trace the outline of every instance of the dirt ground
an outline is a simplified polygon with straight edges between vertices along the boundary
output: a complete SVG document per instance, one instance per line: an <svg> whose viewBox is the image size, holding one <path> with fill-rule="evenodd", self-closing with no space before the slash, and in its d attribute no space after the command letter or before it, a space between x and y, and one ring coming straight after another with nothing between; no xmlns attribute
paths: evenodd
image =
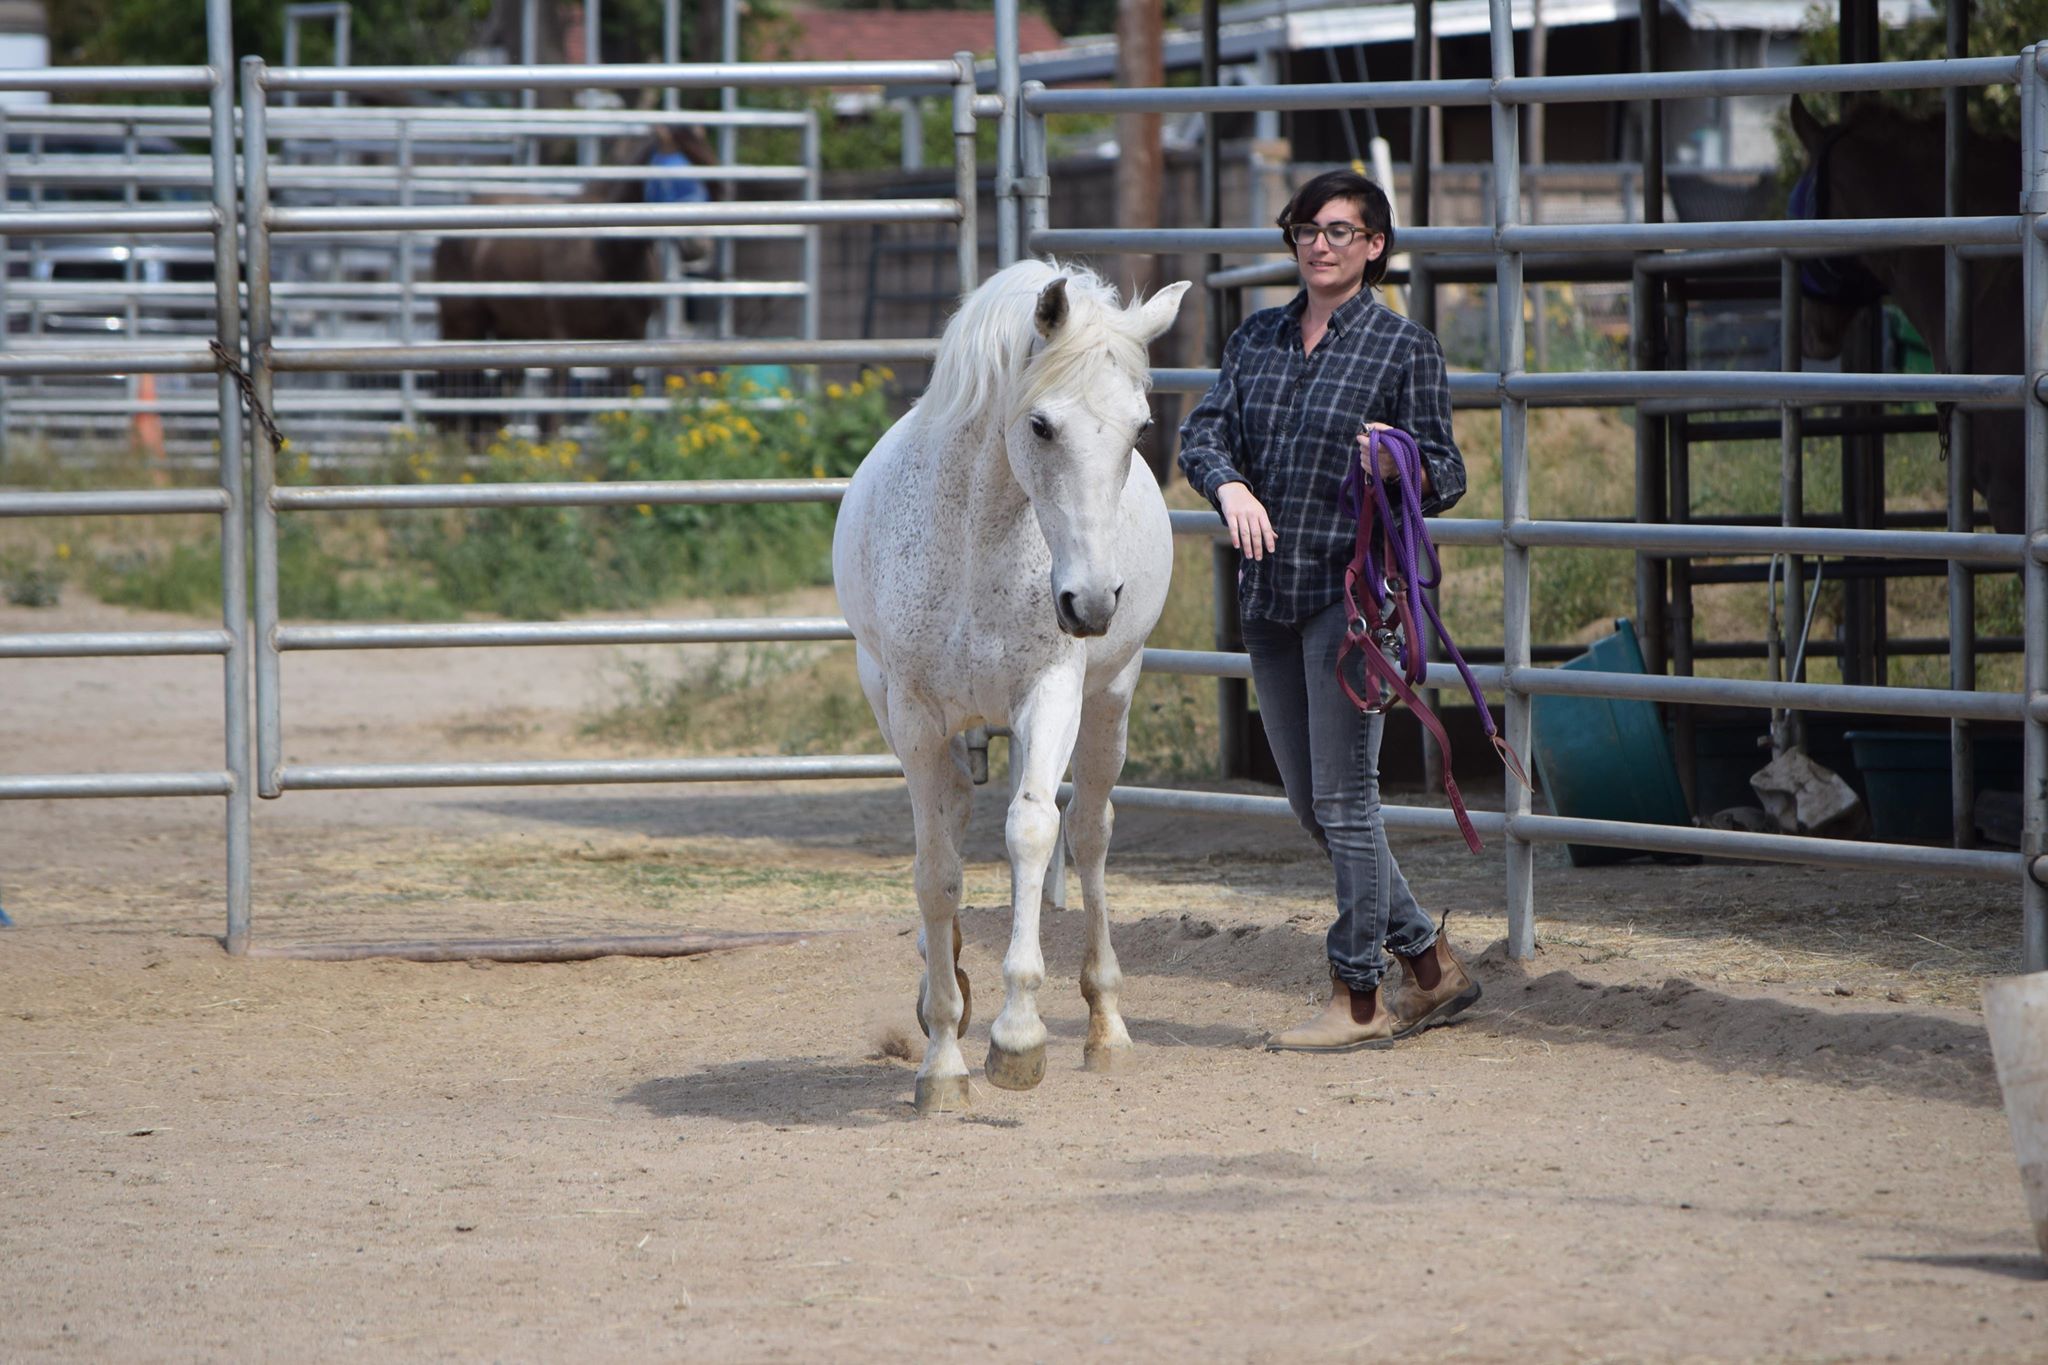
<svg viewBox="0 0 2048 1365"><path fill-rule="evenodd" d="M1304 838L1283 827L1127 814L1112 856L1112 891L1138 1068L1115 1078L1082 1073L1078 915L1047 914L1049 1074L1027 1095L976 1085L971 1114L920 1120L910 1111L916 978L907 804L894 784L296 794L257 808L254 931L259 942L718 929L804 930L802 941L683 959L487 966L233 960L222 953L221 803L195 800L0 803L0 1147L0 1360L881 1359L2041 1360L2048 1357L2048 1275L2032 1243L1974 993L1983 975L2015 969L2018 897L2009 888L1733 864L1582 869L1542 850L1538 958L1503 960L1500 863L1444 841L1399 841L1412 883L1478 965L1487 996L1463 1022L1390 1052L1324 1059L1263 1053L1264 1033L1306 1011L1318 988L1323 877ZM287 658L288 750L300 762L615 754L577 736L580 720L611 697L621 650L305 654ZM15 773L219 765L217 661L109 660L0 663L0 768ZM978 988L969 1059L980 1060L1008 925L999 800L987 791L975 813L965 965ZM54 611L0 610L0 631L183 623L73 601Z"/></svg>

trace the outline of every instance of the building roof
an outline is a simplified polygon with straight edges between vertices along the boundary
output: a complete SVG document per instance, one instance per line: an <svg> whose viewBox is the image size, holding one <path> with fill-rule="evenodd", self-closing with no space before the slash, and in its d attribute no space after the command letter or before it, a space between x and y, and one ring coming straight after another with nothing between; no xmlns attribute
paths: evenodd
<svg viewBox="0 0 2048 1365"><path fill-rule="evenodd" d="M1258 61L1266 53L1413 41L1413 0L1246 0L1220 9L1219 56L1225 68ZM1664 0L1664 5L1687 29L1794 33L1800 30L1815 0ZM1056 86L1113 79L1116 44L1111 36L1077 36L1057 52L1039 52L1026 45L1022 76ZM1545 20L1551 28L1635 20L1640 0L1545 0ZM1432 0L1433 28L1439 38L1482 35L1490 30L1489 0ZM1185 18L1165 33L1164 58L1169 71L1194 68L1201 58L1197 20ZM1930 0L1878 0L1880 23L1893 28L1935 14ZM1519 32L1533 26L1533 7L1528 0L1511 0L1512 21ZM984 59L977 67L978 89L994 90L994 64Z"/></svg>
<svg viewBox="0 0 2048 1365"><path fill-rule="evenodd" d="M994 12L961 10L861 11L798 8L789 13L794 36L789 59L807 61L927 60L949 58L962 51L985 55L995 50ZM1061 36L1040 16L1027 13L1019 15L1019 47L1022 54L1056 50L1062 46Z"/></svg>

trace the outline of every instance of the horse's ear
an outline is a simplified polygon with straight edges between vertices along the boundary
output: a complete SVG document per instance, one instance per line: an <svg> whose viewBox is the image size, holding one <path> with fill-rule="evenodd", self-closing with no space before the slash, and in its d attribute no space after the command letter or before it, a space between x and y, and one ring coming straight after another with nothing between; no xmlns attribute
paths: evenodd
<svg viewBox="0 0 2048 1365"><path fill-rule="evenodd" d="M1789 108L1791 125L1797 137L1810 155L1817 154L1827 130L1823 124L1808 110L1800 96L1794 95L1790 100Z"/></svg>
<svg viewBox="0 0 2048 1365"><path fill-rule="evenodd" d="M1038 296L1033 317L1040 336L1050 341L1068 319L1069 307L1066 291L1066 276L1062 275L1054 279L1043 288Z"/></svg>
<svg viewBox="0 0 2048 1365"><path fill-rule="evenodd" d="M1155 294L1140 306L1140 329L1145 340L1149 342L1163 334L1173 326L1184 295L1191 286L1191 281L1182 280L1170 285Z"/></svg>

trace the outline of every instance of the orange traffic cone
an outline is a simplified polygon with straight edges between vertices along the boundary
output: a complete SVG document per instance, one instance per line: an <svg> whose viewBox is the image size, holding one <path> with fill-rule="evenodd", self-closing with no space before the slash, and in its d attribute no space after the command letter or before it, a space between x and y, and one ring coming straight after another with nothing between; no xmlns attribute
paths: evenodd
<svg viewBox="0 0 2048 1365"><path fill-rule="evenodd" d="M134 412L131 423L132 444L146 459L152 468L154 482L161 486L169 482L162 413L144 408ZM157 398L156 378L151 374L143 374L138 380L137 397L141 405L154 405Z"/></svg>

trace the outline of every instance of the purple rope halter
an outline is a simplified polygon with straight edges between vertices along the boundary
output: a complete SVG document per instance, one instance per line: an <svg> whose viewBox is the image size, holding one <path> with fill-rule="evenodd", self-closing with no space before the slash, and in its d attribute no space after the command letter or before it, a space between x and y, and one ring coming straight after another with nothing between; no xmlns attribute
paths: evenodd
<svg viewBox="0 0 2048 1365"><path fill-rule="evenodd" d="M1339 495L1341 509L1359 524L1357 551L1346 575L1346 603L1351 614L1344 653L1356 648L1364 653L1367 679L1380 694L1378 706L1358 696L1340 670L1340 681L1360 709L1384 710L1391 705L1387 690L1408 703L1443 748L1445 788L1469 846L1476 852L1481 848L1451 774L1448 741L1440 723L1413 691L1427 680L1426 642L1420 624L1426 620L1459 673L1496 751L1517 779L1528 781L1520 762L1501 737L1477 683L1425 589L1437 588L1443 577L1438 553L1428 533L1421 503L1423 466L1417 442L1406 431L1371 428L1365 453L1350 460ZM1375 477L1384 450L1396 471L1390 479Z"/></svg>
<svg viewBox="0 0 2048 1365"><path fill-rule="evenodd" d="M1354 521L1365 514L1364 500L1369 490L1383 534L1368 541L1361 581L1372 594L1373 605L1384 613L1398 594L1407 612L1394 611L1394 617L1417 623L1427 619L1472 696L1490 738L1497 730L1474 676L1450 636L1427 589L1436 589L1443 579L1439 554L1429 535L1421 503L1423 466L1417 442L1409 433L1389 428L1370 430L1368 454L1352 460L1340 490L1340 508ZM1418 631L1399 637L1398 656L1408 682L1421 685L1426 676L1426 646ZM1396 473L1390 481L1371 476L1383 448L1391 457ZM1382 561L1382 546L1391 546L1393 574ZM1389 482L1401 504L1397 517L1389 495Z"/></svg>

